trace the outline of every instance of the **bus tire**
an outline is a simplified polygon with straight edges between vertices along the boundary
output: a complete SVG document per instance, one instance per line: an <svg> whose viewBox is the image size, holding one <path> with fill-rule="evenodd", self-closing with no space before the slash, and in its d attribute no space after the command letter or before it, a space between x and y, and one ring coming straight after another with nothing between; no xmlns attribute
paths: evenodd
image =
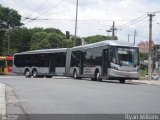
<svg viewBox="0 0 160 120"><path fill-rule="evenodd" d="M52 78L52 76L46 75L48 76L44 76L47 78Z"/></svg>
<svg viewBox="0 0 160 120"><path fill-rule="evenodd" d="M33 69L32 74L33 77L36 78L38 77L38 73L36 69Z"/></svg>
<svg viewBox="0 0 160 120"><path fill-rule="evenodd" d="M97 70L95 73L95 77L96 81L97 81L101 82L102 80L100 77L100 72Z"/></svg>
<svg viewBox="0 0 160 120"><path fill-rule="evenodd" d="M27 78L31 77L30 74L29 69L26 69L24 73L24 74L26 77Z"/></svg>
<svg viewBox="0 0 160 120"><path fill-rule="evenodd" d="M120 79L119 82L121 83L125 83L125 79Z"/></svg>
<svg viewBox="0 0 160 120"><path fill-rule="evenodd" d="M97 80L95 78L91 78L92 82L93 81Z"/></svg>
<svg viewBox="0 0 160 120"><path fill-rule="evenodd" d="M76 79L77 79L77 71L75 69L73 73L73 78Z"/></svg>
<svg viewBox="0 0 160 120"><path fill-rule="evenodd" d="M42 75L38 75L38 78L44 78L44 76Z"/></svg>

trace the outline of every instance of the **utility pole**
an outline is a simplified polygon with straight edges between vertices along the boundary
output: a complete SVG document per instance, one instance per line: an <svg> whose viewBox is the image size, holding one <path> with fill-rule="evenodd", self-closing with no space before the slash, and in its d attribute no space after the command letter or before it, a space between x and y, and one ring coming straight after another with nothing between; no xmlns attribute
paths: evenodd
<svg viewBox="0 0 160 120"><path fill-rule="evenodd" d="M77 24L78 12L78 0L77 0L76 5L76 13L75 26L75 34L74 43L74 47L76 44L77 32Z"/></svg>
<svg viewBox="0 0 160 120"><path fill-rule="evenodd" d="M135 38L137 34L136 29L134 32L134 45L135 43Z"/></svg>
<svg viewBox="0 0 160 120"><path fill-rule="evenodd" d="M152 43L151 45L152 41L152 18L156 15L154 14L149 13L148 15L149 17L149 50L148 63L148 80L151 80L152 71L151 58L151 53Z"/></svg>
<svg viewBox="0 0 160 120"><path fill-rule="evenodd" d="M114 41L115 35L115 30L117 30L115 27L115 22L113 20L113 24L110 30L112 30L112 38Z"/></svg>
<svg viewBox="0 0 160 120"><path fill-rule="evenodd" d="M128 41L129 43L130 34L128 34Z"/></svg>
<svg viewBox="0 0 160 120"><path fill-rule="evenodd" d="M8 29L8 35L7 33L8 41L8 47L7 54L10 55L10 29Z"/></svg>

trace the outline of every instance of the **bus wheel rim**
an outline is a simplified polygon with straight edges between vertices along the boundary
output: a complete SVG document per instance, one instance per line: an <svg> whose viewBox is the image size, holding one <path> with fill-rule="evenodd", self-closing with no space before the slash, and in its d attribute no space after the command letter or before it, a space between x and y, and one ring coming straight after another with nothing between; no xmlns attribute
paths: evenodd
<svg viewBox="0 0 160 120"><path fill-rule="evenodd" d="M26 76L29 76L29 72L28 69L25 73Z"/></svg>
<svg viewBox="0 0 160 120"><path fill-rule="evenodd" d="M96 75L97 79L98 81L100 77L100 76L99 72L98 71Z"/></svg>
<svg viewBox="0 0 160 120"><path fill-rule="evenodd" d="M74 74L74 78L78 77L77 76L76 74L77 74L75 70Z"/></svg>
<svg viewBox="0 0 160 120"><path fill-rule="evenodd" d="M37 76L37 72L35 70L33 73L34 78L35 77Z"/></svg>

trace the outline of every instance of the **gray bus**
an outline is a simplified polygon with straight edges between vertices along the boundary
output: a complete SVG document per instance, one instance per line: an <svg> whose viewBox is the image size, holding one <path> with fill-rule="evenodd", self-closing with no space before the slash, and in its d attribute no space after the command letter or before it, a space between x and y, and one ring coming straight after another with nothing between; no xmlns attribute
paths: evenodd
<svg viewBox="0 0 160 120"><path fill-rule="evenodd" d="M44 77L50 78L55 75L65 75L66 56L67 49L68 48L62 48L58 49L47 49L39 50L29 51L25 52L17 53L14 55L13 68L13 73L19 74L23 74L27 77L32 77L30 76L37 77Z"/></svg>
<svg viewBox="0 0 160 120"><path fill-rule="evenodd" d="M101 80L104 79L111 79L118 80L121 82L119 83L124 83L126 79L139 79L139 73L138 75L139 69L139 52L138 47L133 44L128 43L124 43L120 41L112 40L111 41L107 40L105 41L99 42L82 46L74 47L68 50L67 54L66 63L66 74L67 76L71 76L78 79L86 77L87 78L91 78L91 80L103 81Z"/></svg>

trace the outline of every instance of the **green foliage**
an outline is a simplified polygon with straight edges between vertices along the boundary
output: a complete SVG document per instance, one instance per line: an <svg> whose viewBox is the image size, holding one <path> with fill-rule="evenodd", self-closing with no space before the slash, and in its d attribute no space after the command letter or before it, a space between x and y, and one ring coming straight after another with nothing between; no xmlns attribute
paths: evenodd
<svg viewBox="0 0 160 120"><path fill-rule="evenodd" d="M17 11L14 10L7 7L2 7L4 6L0 5L0 37L1 35L0 40L0 53L1 55L5 55L7 53L6 50L7 52L7 47L6 47L8 43L7 42L6 31L12 31L12 29L20 26L23 25L20 20L21 20L21 15L18 14ZM13 51L16 51L14 47L14 50L10 50L12 54L13 53L15 52Z"/></svg>
<svg viewBox="0 0 160 120"><path fill-rule="evenodd" d="M140 61L143 61L148 59L148 53L142 53L144 54L140 53Z"/></svg>
<svg viewBox="0 0 160 120"><path fill-rule="evenodd" d="M74 45L74 41L71 39L67 40L69 39L64 39L63 42L63 47L66 48L72 48Z"/></svg>
<svg viewBox="0 0 160 120"><path fill-rule="evenodd" d="M31 35L32 35L30 30L26 28L16 28L18 29L14 29L9 32L10 33L6 32L3 40L4 42L3 48L3 52L6 54L7 53L8 41L8 34L10 37L10 41L11 47L9 52L11 56L12 55L16 52L22 52L26 51L30 49Z"/></svg>
<svg viewBox="0 0 160 120"><path fill-rule="evenodd" d="M31 39L31 50L42 49L52 48L51 47L51 43L50 45L48 34L45 32L36 32L38 33L34 33Z"/></svg>
<svg viewBox="0 0 160 120"><path fill-rule="evenodd" d="M49 39L49 41L52 47L55 48L63 48L63 36L59 34L52 32L54 33L48 33Z"/></svg>
<svg viewBox="0 0 160 120"><path fill-rule="evenodd" d="M4 6L0 5L0 20L1 18L0 23L0 29L7 29L14 28L18 26L21 26L23 24L19 21L21 20L21 15L18 14L17 11L14 10L7 7L2 7Z"/></svg>
<svg viewBox="0 0 160 120"><path fill-rule="evenodd" d="M41 32L45 29L39 27L36 27L31 29L30 30L32 34L39 32Z"/></svg>
<svg viewBox="0 0 160 120"><path fill-rule="evenodd" d="M95 36L91 36L84 38L85 42L89 44L89 43L93 43L105 40L112 40L112 37L110 36L96 35ZM115 40L117 40L117 37L115 37Z"/></svg>
<svg viewBox="0 0 160 120"><path fill-rule="evenodd" d="M148 73L147 69L143 69L145 70L140 70L140 77L146 77L144 76Z"/></svg>
<svg viewBox="0 0 160 120"><path fill-rule="evenodd" d="M48 33L53 33L58 34L62 36L66 36L58 29L54 28L46 28L44 31Z"/></svg>
<svg viewBox="0 0 160 120"><path fill-rule="evenodd" d="M30 48L31 39L32 35L30 30L26 28L20 28L16 29L12 31L10 36L11 40L11 48L13 49L17 49L17 52L20 52L29 50Z"/></svg>
<svg viewBox="0 0 160 120"><path fill-rule="evenodd" d="M48 28L44 30L43 29L33 28L34 29L30 31L34 31L33 32L31 43L31 50L40 49L58 48L60 48L69 47L73 45L72 42L73 41L67 40L66 41L65 36L60 30L53 28Z"/></svg>
<svg viewBox="0 0 160 120"><path fill-rule="evenodd" d="M0 55L3 55L3 44L4 44L3 40L5 31L0 31Z"/></svg>

